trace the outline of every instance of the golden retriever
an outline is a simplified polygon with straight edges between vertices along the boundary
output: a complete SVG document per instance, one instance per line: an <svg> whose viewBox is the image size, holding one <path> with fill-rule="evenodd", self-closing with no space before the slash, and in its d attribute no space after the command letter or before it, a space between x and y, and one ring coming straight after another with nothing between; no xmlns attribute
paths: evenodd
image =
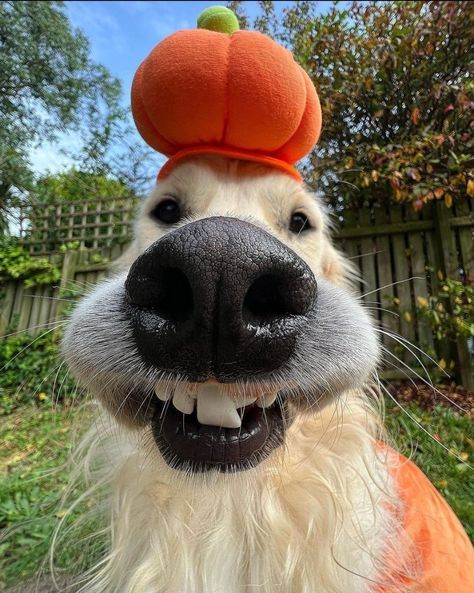
<svg viewBox="0 0 474 593"><path fill-rule="evenodd" d="M380 445L380 418L374 386L380 351L375 326L350 283L355 275L351 263L331 244L329 220L322 203L304 186L283 173L252 163L210 156L192 158L177 166L146 200L136 221L134 241L120 262L121 271L99 285L78 305L67 327L62 350L75 376L94 393L99 416L84 445L84 464L90 478L105 487L110 517L110 550L81 586L86 593L349 593L426 591L406 585L417 581L421 567L415 547L403 528L402 505L392 473L399 461L390 449Z"/></svg>

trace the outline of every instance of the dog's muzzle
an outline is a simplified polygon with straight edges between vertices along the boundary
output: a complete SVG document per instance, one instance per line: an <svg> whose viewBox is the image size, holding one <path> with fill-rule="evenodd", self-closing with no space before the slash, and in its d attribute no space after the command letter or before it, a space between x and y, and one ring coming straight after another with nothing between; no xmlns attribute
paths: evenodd
<svg viewBox="0 0 474 593"><path fill-rule="evenodd" d="M133 264L126 281L126 288L136 344L142 358L151 366L174 373L191 381L204 381L213 377L222 383L266 374L280 367L292 354L297 336L305 321L305 315L314 304L316 297L316 281L309 267L294 252L268 233L252 224L234 218L212 217L187 224L157 241Z"/></svg>
<svg viewBox="0 0 474 593"><path fill-rule="evenodd" d="M271 389L272 371L281 368L293 353L297 338L305 322L305 314L315 305L316 281L310 269L296 254L267 232L249 223L234 218L212 217L187 224L154 243L132 266L125 285L135 342L141 357L151 368L170 373L179 381L172 393L158 385L152 424L154 437L165 460L172 466L197 471L212 469L235 471L255 466L283 442L284 422L283 401L275 402L277 391ZM256 379L261 391L249 393L248 389ZM238 385L245 386L239 393Z"/></svg>

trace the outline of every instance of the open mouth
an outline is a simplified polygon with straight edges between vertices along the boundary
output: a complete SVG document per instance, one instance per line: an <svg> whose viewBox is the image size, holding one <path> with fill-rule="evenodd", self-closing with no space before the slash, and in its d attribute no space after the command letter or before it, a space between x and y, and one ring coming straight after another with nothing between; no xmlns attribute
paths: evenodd
<svg viewBox="0 0 474 593"><path fill-rule="evenodd" d="M240 397L234 397L218 383L205 383L198 385L186 384L178 386L173 393L165 396L158 391L152 423L152 429L155 440L165 461L173 468L196 472L215 470L226 472L237 472L255 467L283 442L284 424L282 405L277 399L277 391L258 396L250 394Z"/></svg>

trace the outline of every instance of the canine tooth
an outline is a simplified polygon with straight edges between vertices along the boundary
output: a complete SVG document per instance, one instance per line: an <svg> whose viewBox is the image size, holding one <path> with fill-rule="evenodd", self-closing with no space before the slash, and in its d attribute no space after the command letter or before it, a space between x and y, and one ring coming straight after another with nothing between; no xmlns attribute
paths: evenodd
<svg viewBox="0 0 474 593"><path fill-rule="evenodd" d="M277 393L276 391L273 393L268 393L261 396L259 398L257 401L257 406L263 408L271 406L275 401L277 397Z"/></svg>
<svg viewBox="0 0 474 593"><path fill-rule="evenodd" d="M178 386L175 390L173 398L173 405L180 411L185 414L189 414L193 413L195 400L191 398L190 394L188 390L185 386Z"/></svg>
<svg viewBox="0 0 474 593"><path fill-rule="evenodd" d="M154 391L155 391L156 396L162 401L166 402L170 399L172 395L172 391L169 389L165 388L159 384L157 384Z"/></svg>
<svg viewBox="0 0 474 593"><path fill-rule="evenodd" d="M251 404L255 402L257 398L255 396L251 396L247 396L241 397L236 400L235 403L236 408L242 408Z"/></svg>
<svg viewBox="0 0 474 593"><path fill-rule="evenodd" d="M241 426L241 419L236 409L236 404L222 390L221 386L214 384L203 384L198 388L197 397L197 418L200 423L215 426L230 428L237 428Z"/></svg>

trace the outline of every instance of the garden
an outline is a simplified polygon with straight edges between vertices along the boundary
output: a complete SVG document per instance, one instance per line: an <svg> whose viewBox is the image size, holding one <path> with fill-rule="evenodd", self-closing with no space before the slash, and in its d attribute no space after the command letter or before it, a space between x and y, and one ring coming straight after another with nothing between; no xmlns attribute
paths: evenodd
<svg viewBox="0 0 474 593"><path fill-rule="evenodd" d="M303 176L326 204L334 223L335 241L356 266L361 277L356 286L379 327L384 359L381 373L388 440L420 466L453 509L474 541L474 363L474 258L472 236L474 221L474 85L468 71L472 68L474 12L472 2L378 2L330 3L321 11L314 2L231 2L226 3L236 12L243 27L261 30L292 50L317 87L322 101L324 128L320 144L301 165ZM152 184L158 163L134 134L121 81L93 57L87 36L72 25L64 2L0 2L0 185L0 593L49 569L48 553L57 527L62 521L74 536L57 541L56 567L59 575L86 569L99 557L107 541L98 524L89 522L85 501L66 516L67 503L81 490L77 483L70 492L71 454L90 422L92 403L61 361L60 344L65 318L80 297L105 276L132 238L134 213ZM31 149L46 142L69 154L64 170L38 173L32 164ZM62 134L72 132L78 137L72 148L64 148Z"/></svg>

